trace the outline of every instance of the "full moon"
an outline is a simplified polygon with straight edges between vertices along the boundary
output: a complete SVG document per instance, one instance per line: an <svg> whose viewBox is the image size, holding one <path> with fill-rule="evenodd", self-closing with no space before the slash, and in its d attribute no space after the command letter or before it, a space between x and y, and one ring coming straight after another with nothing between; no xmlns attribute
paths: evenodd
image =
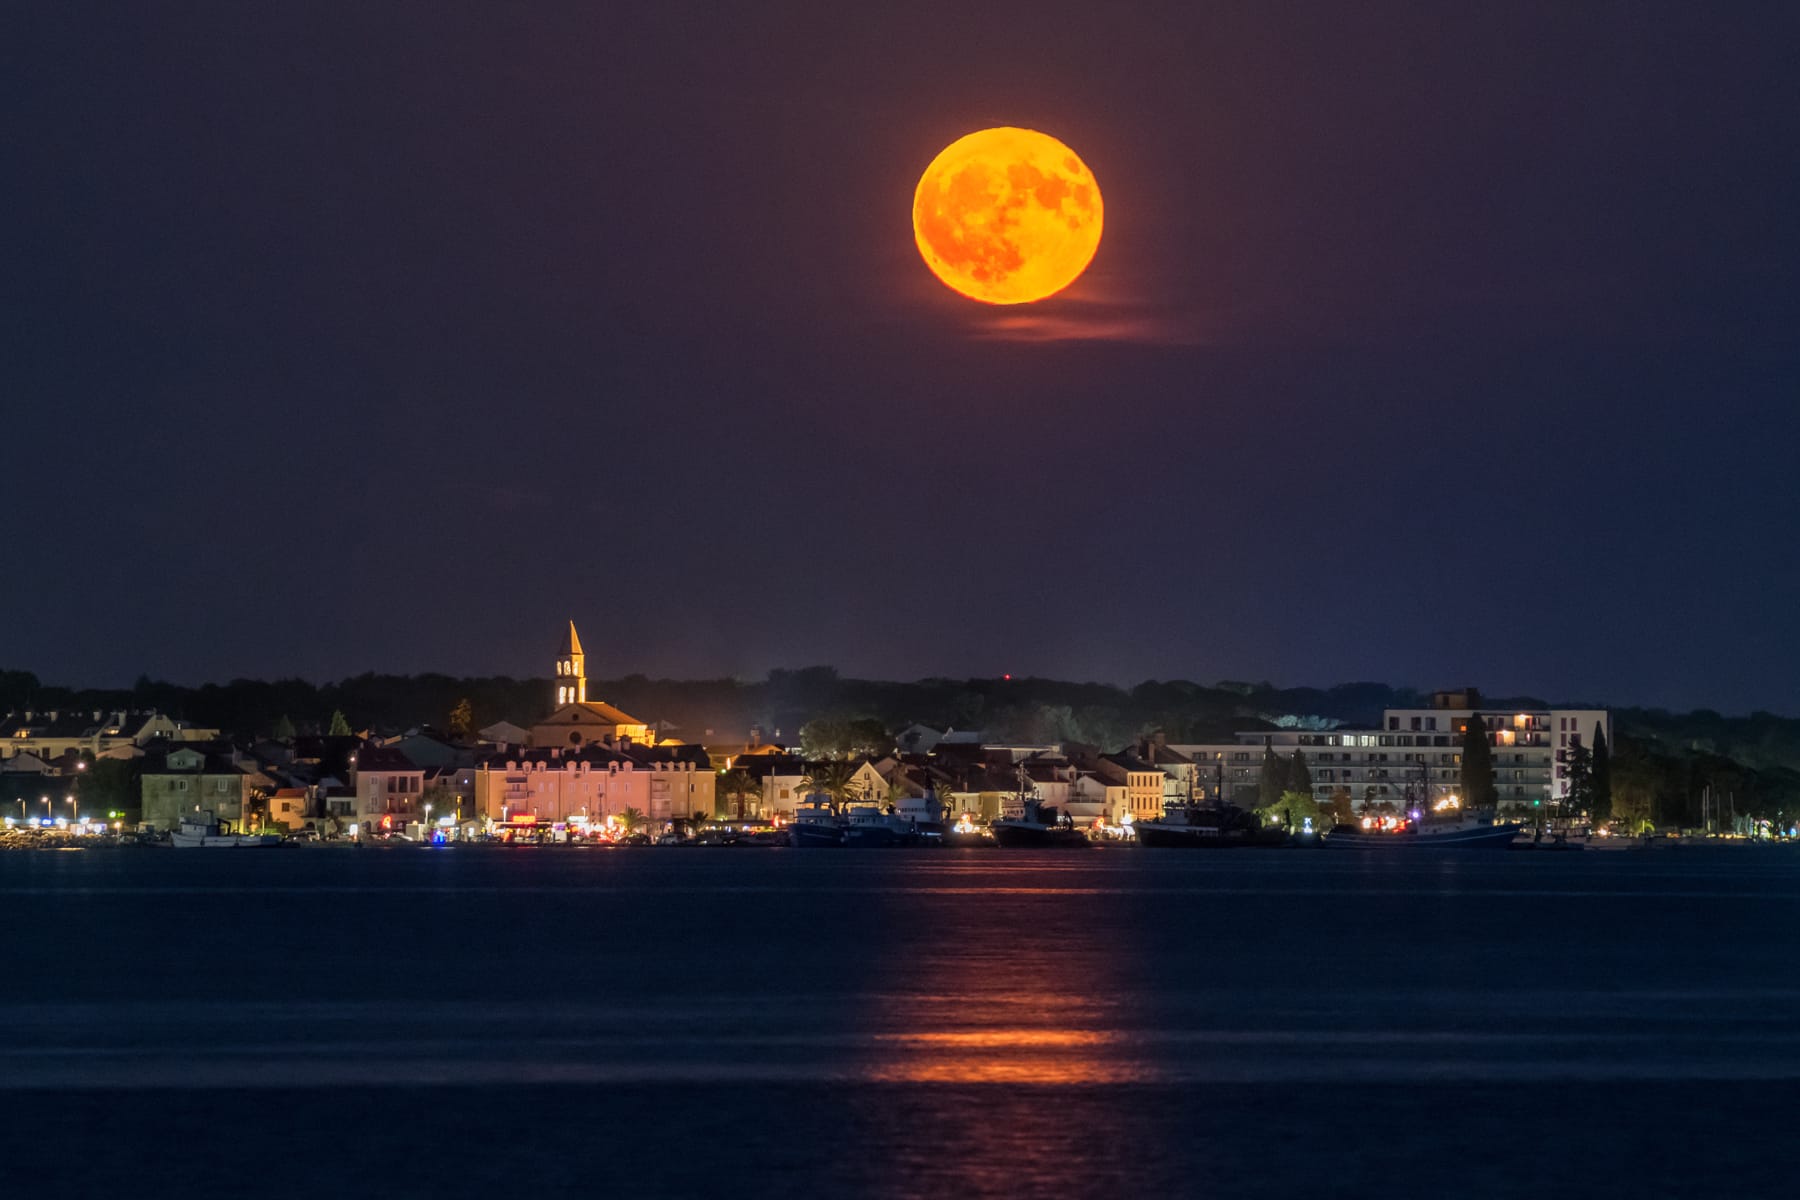
<svg viewBox="0 0 1800 1200"><path fill-rule="evenodd" d="M932 160L917 185L913 209L915 239L927 266L943 283L965 296L990 304L1018 304L1041 300L1066 288L1087 268L1097 249L1102 231L1102 200L1096 181L1082 160L1065 144L1041 131L999 126L968 134L949 145Z"/></svg>

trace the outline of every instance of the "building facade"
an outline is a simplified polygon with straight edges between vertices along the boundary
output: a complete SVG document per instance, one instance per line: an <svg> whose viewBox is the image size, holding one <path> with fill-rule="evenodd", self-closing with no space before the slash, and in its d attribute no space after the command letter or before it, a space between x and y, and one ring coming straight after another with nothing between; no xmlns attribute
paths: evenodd
<svg viewBox="0 0 1800 1200"><path fill-rule="evenodd" d="M208 742L218 739L219 730L188 728L184 723L157 712L95 711L15 711L0 717L0 758L9 758L20 753L32 753L48 760L72 752L97 757L131 757L154 741L179 742Z"/></svg>
<svg viewBox="0 0 1800 1200"><path fill-rule="evenodd" d="M351 818L370 831L403 831L408 824L422 819L422 804L425 771L397 749L370 743L360 748L351 761L351 785L356 800Z"/></svg>
<svg viewBox="0 0 1800 1200"><path fill-rule="evenodd" d="M716 776L698 754L679 756L673 752L642 751L634 756L592 748L570 755L553 750L527 751L478 764L474 771L474 803L477 816L496 825L517 824L524 817L538 824L564 822L576 817L597 821L622 816L629 809L654 822L690 818L699 813L709 817L715 812Z"/></svg>
<svg viewBox="0 0 1800 1200"><path fill-rule="evenodd" d="M141 825L157 832L173 830L186 815L210 813L216 820L238 826L243 820L247 776L222 755L210 754L195 746L181 746L147 756L140 779Z"/></svg>
<svg viewBox="0 0 1800 1200"><path fill-rule="evenodd" d="M1239 733L1232 743L1173 746L1195 763L1195 792L1207 799L1240 800L1259 788L1265 746L1287 759L1298 749L1310 767L1315 800L1326 801L1341 788L1349 791L1353 805L1389 803L1398 806L1407 795L1428 803L1460 792L1461 745L1469 721L1480 715L1492 753L1495 786L1501 808L1522 809L1559 802L1568 795L1567 760L1572 747L1593 745L1597 731L1614 740L1609 711L1597 709L1533 709L1503 712L1455 703L1473 697L1455 692L1438 694L1442 706L1385 710L1378 727L1323 730L1280 730Z"/></svg>

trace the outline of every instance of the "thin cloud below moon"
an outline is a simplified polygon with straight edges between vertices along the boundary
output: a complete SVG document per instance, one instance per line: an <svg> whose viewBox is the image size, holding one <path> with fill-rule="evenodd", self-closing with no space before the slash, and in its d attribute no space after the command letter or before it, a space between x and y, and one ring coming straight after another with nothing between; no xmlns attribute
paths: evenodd
<svg viewBox="0 0 1800 1200"><path fill-rule="evenodd" d="M977 340L1037 343L1079 342L1179 346L1211 345L1219 340L1219 323L1199 313L1170 311L1140 304L1070 299L1057 303L1052 311L1008 309L972 313L966 324L968 335Z"/></svg>

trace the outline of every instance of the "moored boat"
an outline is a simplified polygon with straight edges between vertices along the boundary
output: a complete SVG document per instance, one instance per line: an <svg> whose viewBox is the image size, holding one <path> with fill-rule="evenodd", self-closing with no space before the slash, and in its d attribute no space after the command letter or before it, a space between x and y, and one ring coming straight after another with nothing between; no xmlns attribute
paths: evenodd
<svg viewBox="0 0 1800 1200"><path fill-rule="evenodd" d="M852 847L875 848L914 845L920 841L920 834L915 822L907 818L873 805L861 805L850 808L847 821L842 828L842 844Z"/></svg>
<svg viewBox="0 0 1800 1200"><path fill-rule="evenodd" d="M1463 816L1458 818L1411 823L1399 830L1366 829L1349 825L1337 825L1323 839L1327 848L1387 851L1412 850L1510 849L1523 829L1522 824L1497 822L1487 817Z"/></svg>
<svg viewBox="0 0 1800 1200"><path fill-rule="evenodd" d="M1140 845L1153 848L1190 848L1221 849L1246 847L1258 844L1260 824L1254 815L1229 804L1212 805L1179 805L1169 807L1161 818L1139 821L1132 825L1133 835Z"/></svg>
<svg viewBox="0 0 1800 1200"><path fill-rule="evenodd" d="M794 820L789 829L790 844L795 847L832 847L845 845L845 821L826 804L800 805L796 810Z"/></svg>
<svg viewBox="0 0 1800 1200"><path fill-rule="evenodd" d="M1023 816L1018 818L1004 818L990 822L989 831L996 843L1003 848L1076 848L1087 847L1093 844L1083 831L1052 807L1042 806L1034 799L1026 799Z"/></svg>
<svg viewBox="0 0 1800 1200"><path fill-rule="evenodd" d="M228 832L211 812L199 811L183 817L174 831L170 835L171 844L177 848L239 848L278 845L282 840L278 835L236 834Z"/></svg>
<svg viewBox="0 0 1800 1200"><path fill-rule="evenodd" d="M944 830L941 841L944 846L956 848L984 848L991 847L996 844L986 829L975 824L969 814L964 813L955 823Z"/></svg>

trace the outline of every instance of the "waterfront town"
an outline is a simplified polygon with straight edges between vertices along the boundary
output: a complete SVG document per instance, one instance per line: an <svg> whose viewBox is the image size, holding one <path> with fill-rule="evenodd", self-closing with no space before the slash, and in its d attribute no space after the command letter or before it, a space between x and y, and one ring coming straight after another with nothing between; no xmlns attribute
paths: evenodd
<svg viewBox="0 0 1800 1200"><path fill-rule="evenodd" d="M1595 786L1604 787L1613 715L1596 708L1486 711L1473 688L1435 693L1424 707L1387 709L1372 727L1312 725L1245 731L1220 742L1179 742L1151 729L1118 746L995 738L980 731L914 725L898 730L862 729L861 745L809 757L799 739L751 727L737 738L687 741L592 694L580 634L571 621L559 646L539 719L450 732L425 725L398 730L352 729L339 713L325 732L268 737L194 726L163 712L31 710L8 713L0 732L0 786L7 830L16 843L51 834L165 838L185 820L203 817L225 830L304 840L677 840L702 836L710 826L779 832L810 808L862 809L975 831L1021 815L1027 802L1096 837L1130 839L1133 828L1194 806L1242 806L1271 824L1403 828L1409 819L1459 806L1471 790L1463 755L1475 722L1487 746L1488 809L1503 820L1636 836L1645 824L1593 819ZM1704 832L1780 834L1779 823L1739 819L1722 808ZM99 785L108 775L133 780L135 795Z"/></svg>

